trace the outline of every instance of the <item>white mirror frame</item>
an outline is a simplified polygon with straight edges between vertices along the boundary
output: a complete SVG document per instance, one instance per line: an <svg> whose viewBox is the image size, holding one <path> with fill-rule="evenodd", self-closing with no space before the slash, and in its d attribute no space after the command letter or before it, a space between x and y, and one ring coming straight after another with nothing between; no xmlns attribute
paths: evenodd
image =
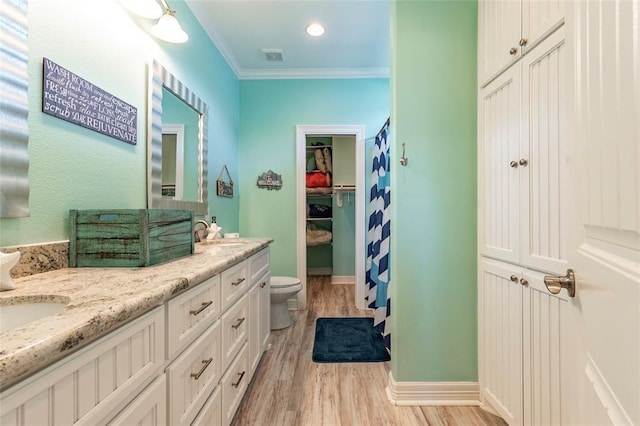
<svg viewBox="0 0 640 426"><path fill-rule="evenodd" d="M147 176L148 209L173 209L192 210L196 216L208 216L208 210L208 163L207 159L208 155L208 108L206 104L179 80L154 59L150 68L149 83L148 123ZM185 201L170 199L162 197L162 105L163 87L170 91L192 108L199 113L198 148L198 201Z"/></svg>

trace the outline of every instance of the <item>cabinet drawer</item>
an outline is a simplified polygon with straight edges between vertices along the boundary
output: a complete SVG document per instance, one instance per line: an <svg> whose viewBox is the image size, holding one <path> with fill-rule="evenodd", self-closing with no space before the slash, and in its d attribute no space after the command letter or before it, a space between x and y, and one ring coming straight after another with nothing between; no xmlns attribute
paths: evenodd
<svg viewBox="0 0 640 426"><path fill-rule="evenodd" d="M246 260L221 273L221 277L223 308L223 311L227 307L242 294L244 293L249 284L248 277L248 262Z"/></svg>
<svg viewBox="0 0 640 426"><path fill-rule="evenodd" d="M166 425L166 380L164 374L150 385L114 419L109 424L110 426L123 425L121 426L138 425L161 426Z"/></svg>
<svg viewBox="0 0 640 426"><path fill-rule="evenodd" d="M209 279L179 296L167 302L167 359L171 359L213 323L218 316L221 308L220 283L220 276L218 275Z"/></svg>
<svg viewBox="0 0 640 426"><path fill-rule="evenodd" d="M221 425L222 417L222 396L221 387L218 387L209 398L196 418L193 422L191 426L217 426Z"/></svg>
<svg viewBox="0 0 640 426"><path fill-rule="evenodd" d="M269 269L270 255L268 246L267 247L252 256L249 260L249 266L251 281L251 285L255 284Z"/></svg>
<svg viewBox="0 0 640 426"><path fill-rule="evenodd" d="M221 376L220 349L220 322L216 322L178 357L166 370L167 375L169 410L169 423L173 425L188 425L192 422L218 382Z"/></svg>
<svg viewBox="0 0 640 426"><path fill-rule="evenodd" d="M222 398L222 425L229 425L232 420L237 409L247 388L249 380L248 355L247 344L245 344L240 352L224 375L221 382Z"/></svg>
<svg viewBox="0 0 640 426"><path fill-rule="evenodd" d="M222 352L223 366L223 372L236 355L242 346L247 341L248 331L248 324L249 320L248 313L248 295L245 295L235 304L221 317L222 341L223 354Z"/></svg>
<svg viewBox="0 0 640 426"><path fill-rule="evenodd" d="M73 424L80 421L86 424L98 424L112 418L114 411L122 408L131 396L138 392L160 372L164 362L164 307L159 307L73 354L1 393L0 425L19 424L29 425L52 424Z"/></svg>

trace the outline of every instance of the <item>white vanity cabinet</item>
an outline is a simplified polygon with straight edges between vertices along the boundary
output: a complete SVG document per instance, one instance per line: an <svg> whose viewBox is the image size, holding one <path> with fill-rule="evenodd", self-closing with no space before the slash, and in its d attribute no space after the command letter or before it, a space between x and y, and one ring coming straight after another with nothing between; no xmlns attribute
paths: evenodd
<svg viewBox="0 0 640 426"><path fill-rule="evenodd" d="M168 301L163 305L131 321L94 342L2 392L0 408L0 426L60 425L76 424L95 425L205 425L209 426L228 425L232 420L269 340L269 251L267 247Z"/></svg>
<svg viewBox="0 0 640 426"><path fill-rule="evenodd" d="M119 419L144 417L144 413L158 412L155 424L162 425L165 413L165 400L157 401L157 388L162 382L155 382L147 393L143 388L161 375L165 360L165 325L164 307L159 307L136 319L86 347L70 355L3 392L1 410L0 424L4 426L19 425L59 425L76 424L99 425L118 420L114 415L125 409L126 413Z"/></svg>
<svg viewBox="0 0 640 426"><path fill-rule="evenodd" d="M168 343L167 391L168 401L168 425L228 425L232 420L253 375L249 358L250 338L252 327L257 327L259 338L261 342L260 349L254 347L257 365L268 341L269 331L268 317L270 302L268 291L269 249L265 249L232 266L167 303L167 342L174 342L173 347ZM258 303L253 303L252 295L259 289ZM267 312L267 322L262 321Z"/></svg>

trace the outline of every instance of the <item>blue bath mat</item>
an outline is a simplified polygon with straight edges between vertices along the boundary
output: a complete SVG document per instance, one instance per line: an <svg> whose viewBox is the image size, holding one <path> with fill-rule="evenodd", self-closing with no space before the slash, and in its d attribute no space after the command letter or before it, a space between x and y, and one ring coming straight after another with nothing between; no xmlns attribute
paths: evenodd
<svg viewBox="0 0 640 426"><path fill-rule="evenodd" d="M373 327L373 318L317 318L316 323L316 329L312 360L319 363L360 362L375 362L390 361L390 356L385 347L381 333Z"/></svg>

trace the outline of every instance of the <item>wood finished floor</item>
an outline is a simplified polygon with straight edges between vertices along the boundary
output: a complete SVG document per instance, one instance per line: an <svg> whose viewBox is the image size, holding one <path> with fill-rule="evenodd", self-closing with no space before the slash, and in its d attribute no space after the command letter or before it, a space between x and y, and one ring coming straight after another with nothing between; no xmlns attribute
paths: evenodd
<svg viewBox="0 0 640 426"><path fill-rule="evenodd" d="M355 308L352 285L331 284L328 276L309 276L308 281L308 310L292 312L292 326L284 330L272 331L272 348L265 353L232 424L238 426L364 426L397 425L401 426L424 425L507 425L502 419L488 413L477 407L397 407L388 402L385 392L389 377L390 362L378 363L314 363L311 359L315 330L315 322L318 317L363 317L372 316L371 311L360 311Z"/></svg>

